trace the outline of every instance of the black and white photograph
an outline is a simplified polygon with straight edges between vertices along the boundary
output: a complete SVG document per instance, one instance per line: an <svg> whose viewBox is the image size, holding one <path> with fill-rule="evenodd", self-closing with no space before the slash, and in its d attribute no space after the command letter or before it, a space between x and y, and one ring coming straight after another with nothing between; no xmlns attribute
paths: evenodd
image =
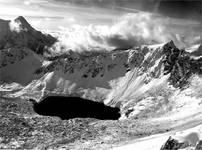
<svg viewBox="0 0 202 150"><path fill-rule="evenodd" d="M202 0L0 0L0 150L202 150Z"/></svg>

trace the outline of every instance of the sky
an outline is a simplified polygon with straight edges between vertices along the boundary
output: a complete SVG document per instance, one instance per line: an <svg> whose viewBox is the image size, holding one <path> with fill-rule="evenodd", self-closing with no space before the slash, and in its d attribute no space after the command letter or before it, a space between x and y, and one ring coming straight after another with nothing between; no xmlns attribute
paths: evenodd
<svg viewBox="0 0 202 150"><path fill-rule="evenodd" d="M36 28L42 30L57 30L64 27L69 27L73 25L89 25L91 24L108 25L112 24L122 16L127 13L148 12L165 16L165 17L178 18L190 20L193 22L200 22L202 5L201 4L201 0L177 0L179 1L173 0L0 0L0 18L7 19L13 19L19 16L23 16Z"/></svg>
<svg viewBox="0 0 202 150"><path fill-rule="evenodd" d="M181 48L188 47L194 44L198 44L202 42L202 0L0 0L0 18L11 20L19 16L24 16L27 21L36 29L53 35L58 38L58 42L56 42L52 48L53 52L62 53L69 49L78 51L79 52L85 51L123 49L146 44L157 44L166 42L173 40L177 46Z"/></svg>

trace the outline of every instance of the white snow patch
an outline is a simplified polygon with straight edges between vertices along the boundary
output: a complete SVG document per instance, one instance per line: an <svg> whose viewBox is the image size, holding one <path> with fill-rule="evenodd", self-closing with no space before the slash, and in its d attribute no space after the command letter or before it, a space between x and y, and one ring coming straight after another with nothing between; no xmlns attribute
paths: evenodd
<svg viewBox="0 0 202 150"><path fill-rule="evenodd" d="M169 137L170 136L171 136L175 139L179 140L181 142L188 142L191 146L195 146L198 141L202 139L202 125L197 125L199 126L194 126L187 129L175 131L176 132L170 132L163 134L159 134L153 135L148 137L135 140L134 141L134 142L127 145L125 145L117 147L112 148L112 150L135 150L133 149L142 150L160 150L160 149L165 142L166 142Z"/></svg>

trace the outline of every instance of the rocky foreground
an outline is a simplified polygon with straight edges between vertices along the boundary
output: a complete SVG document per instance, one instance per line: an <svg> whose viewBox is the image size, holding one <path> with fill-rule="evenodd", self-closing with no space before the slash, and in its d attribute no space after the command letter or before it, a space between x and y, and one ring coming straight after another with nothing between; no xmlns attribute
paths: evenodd
<svg viewBox="0 0 202 150"><path fill-rule="evenodd" d="M157 133L166 132L172 129L166 125L161 125L157 123L152 123L148 124L146 120L143 119L141 122L139 120L115 121L103 121L90 118L82 119L83 118L78 118L67 120L62 120L57 117L50 117L40 116L33 111L32 104L24 100L16 99L4 99L0 98L0 111L1 109L0 117L1 121L0 126L0 149L56 149L60 148L69 149L107 149L119 144L124 143L132 139L143 137Z"/></svg>
<svg viewBox="0 0 202 150"><path fill-rule="evenodd" d="M178 131L182 131L191 127L198 126L200 127L202 114L191 118L185 121L180 120L154 121L144 118L140 119L109 121L98 120L90 118L78 118L67 120L62 120L57 117L50 117L40 116L33 111L32 103L18 99L4 99L0 98L0 111L1 109L0 118L1 119L0 126L0 149L71 149L109 149L113 148L116 149L120 146L127 144L130 144L137 139L137 143L142 138L157 134L166 134L166 138L162 136L160 140L157 144L161 146L161 150L175 150L181 148L197 148L194 150L200 150L201 143L199 137L192 140L192 136L188 141L178 141L178 139L168 138L169 135L174 137L174 133ZM188 134L192 133L194 131L189 131ZM136 148L135 144L132 148ZM193 145L194 142L197 145Z"/></svg>

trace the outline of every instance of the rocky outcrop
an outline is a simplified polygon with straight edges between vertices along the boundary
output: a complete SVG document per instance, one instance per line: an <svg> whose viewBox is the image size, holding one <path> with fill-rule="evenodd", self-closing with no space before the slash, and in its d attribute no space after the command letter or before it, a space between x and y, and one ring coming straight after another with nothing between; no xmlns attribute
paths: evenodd
<svg viewBox="0 0 202 150"><path fill-rule="evenodd" d="M173 42L168 45L167 43L164 47L164 54L165 54L163 62L164 62L164 74L166 74L170 73L170 77L169 79L171 84L175 86L176 87L182 87L188 83L188 78L193 74L202 74L202 58L195 59L190 56L192 55L184 50L181 50L174 46L174 44Z"/></svg>
<svg viewBox="0 0 202 150"><path fill-rule="evenodd" d="M169 138L166 142L161 148L160 150L178 150L180 147L180 143L176 140L171 137L169 137Z"/></svg>
<svg viewBox="0 0 202 150"><path fill-rule="evenodd" d="M74 52L70 54L63 55L54 60L47 66L39 68L36 72L37 74L41 73L45 74L45 73L58 70L62 70L64 72L62 73L67 73L71 74L75 72L75 70L80 71L78 70L82 70L83 74L81 74L81 77L85 78L90 77L94 78L98 76L98 74L103 77L105 73L111 71L115 68L121 65L125 71L126 73L126 71L129 66L124 64L128 64L128 59L129 51L124 51L126 52L116 53L105 53L97 55L87 56L80 54L78 54Z"/></svg>
<svg viewBox="0 0 202 150"><path fill-rule="evenodd" d="M198 142L196 146L195 150L202 150L202 140L198 141Z"/></svg>
<svg viewBox="0 0 202 150"><path fill-rule="evenodd" d="M169 137L169 138L166 142L161 148L160 150L173 150L186 149L190 149L188 148L195 150L201 150L202 148L202 142L200 139L197 143L196 146L194 146L190 145L187 141L183 142L179 142L179 141L171 137Z"/></svg>

